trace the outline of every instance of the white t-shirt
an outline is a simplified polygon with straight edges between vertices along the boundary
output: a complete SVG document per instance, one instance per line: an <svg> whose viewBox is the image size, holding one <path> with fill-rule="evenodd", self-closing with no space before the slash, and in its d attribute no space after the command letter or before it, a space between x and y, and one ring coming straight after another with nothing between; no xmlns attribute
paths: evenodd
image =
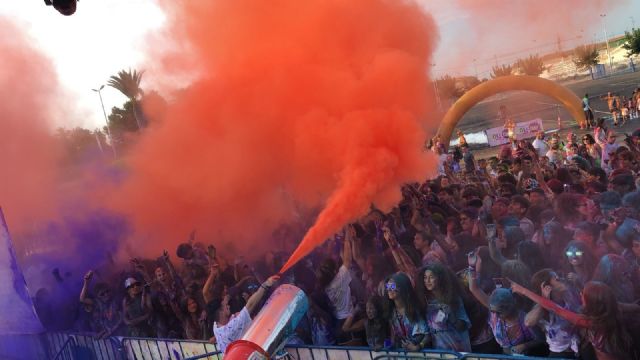
<svg viewBox="0 0 640 360"><path fill-rule="evenodd" d="M536 150L539 157L545 157L549 148L545 141L537 138L533 141L532 145Z"/></svg>
<svg viewBox="0 0 640 360"><path fill-rule="evenodd" d="M352 279L349 271L343 264L339 269L336 275L329 285L325 288L325 292L333 305L335 313L334 314L338 320L346 319L353 312L353 305L351 299L351 294L350 283Z"/></svg>
<svg viewBox="0 0 640 360"><path fill-rule="evenodd" d="M608 161L610 158L609 153L614 153L618 149L620 145L616 143L612 144L606 143L603 147L602 157L602 161Z"/></svg>
<svg viewBox="0 0 640 360"><path fill-rule="evenodd" d="M229 344L241 338L250 325L252 320L246 306L241 311L233 315L227 324L219 327L214 322L213 330L217 345L218 350L224 353Z"/></svg>

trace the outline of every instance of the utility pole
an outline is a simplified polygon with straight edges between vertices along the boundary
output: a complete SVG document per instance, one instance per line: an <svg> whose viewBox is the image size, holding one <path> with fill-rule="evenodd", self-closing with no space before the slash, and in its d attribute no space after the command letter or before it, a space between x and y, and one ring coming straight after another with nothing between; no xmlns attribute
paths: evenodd
<svg viewBox="0 0 640 360"><path fill-rule="evenodd" d="M613 71L612 64L612 57L611 59L609 40L607 33L606 26L606 14L600 14L600 16L602 20L604 34L605 38L607 53L609 64L610 69L611 73Z"/></svg>
<svg viewBox="0 0 640 360"><path fill-rule="evenodd" d="M633 16L630 16L631 23L632 25L632 29L635 29L635 20Z"/></svg>

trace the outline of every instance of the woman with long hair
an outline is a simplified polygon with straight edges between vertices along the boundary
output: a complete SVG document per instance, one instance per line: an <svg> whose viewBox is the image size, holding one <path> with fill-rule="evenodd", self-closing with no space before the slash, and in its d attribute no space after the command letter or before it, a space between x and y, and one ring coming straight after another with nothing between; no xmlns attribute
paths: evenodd
<svg viewBox="0 0 640 360"><path fill-rule="evenodd" d="M607 141L607 136L608 130L605 124L605 119L600 117L597 121L597 125L595 129L594 128L594 133L593 137L596 143L597 144L602 148Z"/></svg>
<svg viewBox="0 0 640 360"><path fill-rule="evenodd" d="M564 267L567 271L566 278L576 289L581 289L587 282L591 280L596 264L596 260L588 246L582 242L578 241L572 241L567 244L564 252L565 256Z"/></svg>
<svg viewBox="0 0 640 360"><path fill-rule="evenodd" d="M585 331L586 337L595 349L598 360L622 360L633 359L631 337L625 328L616 298L610 287L600 282L588 282L582 292L582 300L583 310L582 314L561 307L549 298L553 288L548 284L541 284L542 297L512 281L512 291L525 296L538 304L543 308L567 320Z"/></svg>
<svg viewBox="0 0 640 360"><path fill-rule="evenodd" d="M182 326L184 330L184 338L191 340L206 340L209 338L206 333L206 318L202 308L197 300L194 296L187 296L181 304L179 309L175 306L174 311L179 320L182 322Z"/></svg>
<svg viewBox="0 0 640 360"><path fill-rule="evenodd" d="M525 318L525 322L529 327L539 326L544 330L547 344L549 347L550 357L563 358L574 358L578 350L579 337L574 325L552 312L547 311L536 303L533 309L529 312ZM552 269L542 269L533 275L531 282L533 291L542 296L541 289L545 286L551 286L551 293L545 293L545 297L551 300L560 306L572 311L577 311L580 307L580 297L577 291L564 283Z"/></svg>
<svg viewBox="0 0 640 360"><path fill-rule="evenodd" d="M391 301L390 321L392 332L392 340L395 348L402 348L408 351L416 351L426 347L428 341L428 329L424 319L423 313L419 305L419 301L411 284L409 277L403 273L396 273L387 280L385 287L388 299Z"/></svg>
<svg viewBox="0 0 640 360"><path fill-rule="evenodd" d="M619 302L628 303L634 302L637 293L635 285L632 280L632 268L625 258L616 254L607 254L601 258L593 274L593 280L601 282L609 286L613 292L616 298Z"/></svg>
<svg viewBox="0 0 640 360"><path fill-rule="evenodd" d="M435 263L426 266L419 270L416 282L416 292L425 309L425 314L428 327L431 334L432 348L443 350L450 350L464 352L470 352L471 348L469 336L470 320L464 307L462 298L463 294L458 281L454 274L442 264Z"/></svg>
<svg viewBox="0 0 640 360"><path fill-rule="evenodd" d="M601 163L602 148L596 141L591 134L585 134L582 138L582 143L586 150L586 152L593 161L592 166L600 167Z"/></svg>

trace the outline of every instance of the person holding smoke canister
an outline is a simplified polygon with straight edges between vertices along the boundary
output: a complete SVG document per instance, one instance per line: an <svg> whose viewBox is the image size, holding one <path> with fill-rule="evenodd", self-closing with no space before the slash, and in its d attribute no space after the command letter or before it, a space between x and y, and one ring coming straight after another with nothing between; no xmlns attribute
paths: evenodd
<svg viewBox="0 0 640 360"><path fill-rule="evenodd" d="M280 279L280 275L273 275L260 285L256 292L247 300L246 304L241 311L231 316L229 304L229 295L225 296L218 304L217 311L215 311L215 322L213 328L214 337L210 339L210 343L215 341L219 350L224 353L228 345L242 337L244 333L249 327L251 323L251 313L255 311L263 298L267 293Z"/></svg>

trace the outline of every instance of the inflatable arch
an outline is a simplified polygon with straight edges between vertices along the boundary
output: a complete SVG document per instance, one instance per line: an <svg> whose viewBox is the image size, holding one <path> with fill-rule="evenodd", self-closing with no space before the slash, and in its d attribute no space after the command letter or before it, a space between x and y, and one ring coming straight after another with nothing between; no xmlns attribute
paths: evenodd
<svg viewBox="0 0 640 360"><path fill-rule="evenodd" d="M549 80L534 76L514 75L495 78L483 83L473 88L455 102L444 116L436 136L439 136L441 142L447 147L450 141L453 132L457 124L464 114L477 103L495 94L507 91L518 90L525 90L535 92L549 96L560 102L569 112L576 122L582 125L584 117L582 102L574 93L567 88Z"/></svg>

